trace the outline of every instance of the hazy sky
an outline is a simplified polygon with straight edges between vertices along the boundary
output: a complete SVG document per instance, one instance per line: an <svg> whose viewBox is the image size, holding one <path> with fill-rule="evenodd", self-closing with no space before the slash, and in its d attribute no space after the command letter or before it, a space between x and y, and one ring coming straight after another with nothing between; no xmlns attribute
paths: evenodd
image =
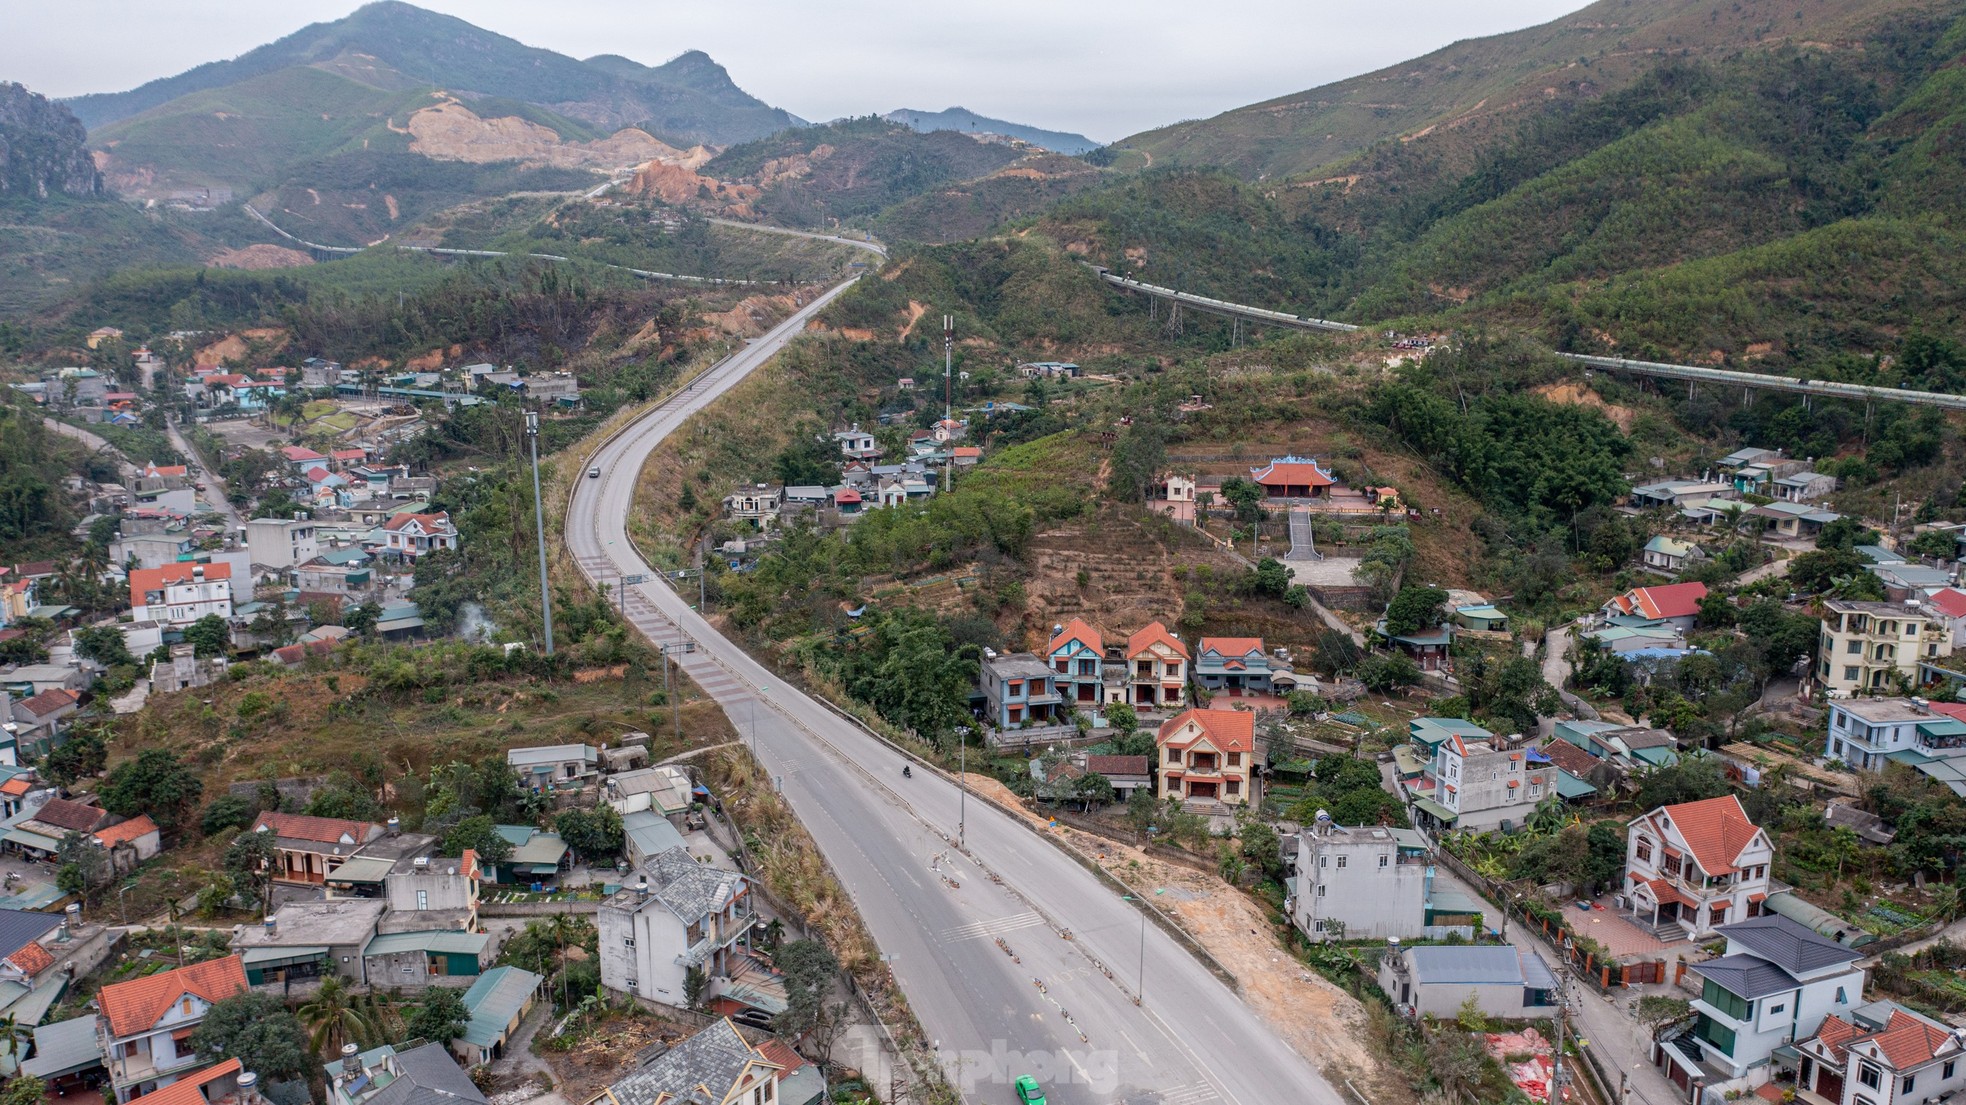
<svg viewBox="0 0 1966 1105"><path fill-rule="evenodd" d="M934 110L958 104L983 114L1109 140L1168 122L1207 115L1388 65L1460 39L1531 26L1582 6L1584 0L998 0L962 3L891 0L419 0L423 4L525 42L578 57L615 52L653 65L691 48L703 49L728 68L740 87L775 105L814 121L905 107ZM53 96L121 90L213 60L230 58L312 22L336 19L358 6L357 0L66 0L46 5L7 0L7 33L0 37L0 76Z"/></svg>

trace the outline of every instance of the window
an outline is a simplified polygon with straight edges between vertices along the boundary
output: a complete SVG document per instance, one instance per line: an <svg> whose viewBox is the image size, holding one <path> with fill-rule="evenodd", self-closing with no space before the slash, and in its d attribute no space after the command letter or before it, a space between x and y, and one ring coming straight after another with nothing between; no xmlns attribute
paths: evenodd
<svg viewBox="0 0 1966 1105"><path fill-rule="evenodd" d="M1835 1004L1848 1004L1848 999L1844 987L1840 986L1836 989L1835 998Z"/></svg>
<svg viewBox="0 0 1966 1105"><path fill-rule="evenodd" d="M1843 678L1846 680L1855 680L1859 678L1859 669L1855 666L1846 665L1844 668L1844 674Z"/></svg>
<svg viewBox="0 0 1966 1105"><path fill-rule="evenodd" d="M1778 1014L1784 1012L1786 1008L1786 1003L1783 1003L1770 1005L1766 1011L1769 1015Z"/></svg>
<svg viewBox="0 0 1966 1105"><path fill-rule="evenodd" d="M1751 1003L1725 989L1709 978L1704 984L1701 999L1704 1003L1735 1021L1745 1021L1751 1017Z"/></svg>
<svg viewBox="0 0 1966 1105"><path fill-rule="evenodd" d="M1337 857L1337 862L1336 866L1341 869L1345 868L1347 865L1347 857L1342 855Z"/></svg>
<svg viewBox="0 0 1966 1105"><path fill-rule="evenodd" d="M1940 1078L1943 1080L1949 1080L1953 1078L1955 1071L1956 1061L1948 1060L1942 1067Z"/></svg>
<svg viewBox="0 0 1966 1105"><path fill-rule="evenodd" d="M1326 896L1326 886L1321 884L1317 888L1316 896L1321 897Z"/></svg>
<svg viewBox="0 0 1966 1105"><path fill-rule="evenodd" d="M1862 651L1862 642L1853 639L1847 643L1846 652L1852 655L1859 655Z"/></svg>
<svg viewBox="0 0 1966 1105"><path fill-rule="evenodd" d="M1651 861L1653 854L1652 844L1649 838L1641 836L1637 838L1635 854L1639 860L1647 862Z"/></svg>
<svg viewBox="0 0 1966 1105"><path fill-rule="evenodd" d="M415 909L422 911L428 909L428 892L424 889L417 889L416 894L417 903Z"/></svg>
<svg viewBox="0 0 1966 1105"><path fill-rule="evenodd" d="M1905 1076L1902 1080L1901 1093L1908 1095L1914 1091L1915 1080L1915 1076Z"/></svg>
<svg viewBox="0 0 1966 1105"><path fill-rule="evenodd" d="M1872 1089L1881 1089L1881 1069L1872 1063L1865 1062L1860 1065L1859 1072L1859 1081L1865 1086Z"/></svg>
<svg viewBox="0 0 1966 1105"><path fill-rule="evenodd" d="M1167 749L1167 757L1166 762L1170 764L1180 764L1180 751L1171 747Z"/></svg>
<svg viewBox="0 0 1966 1105"><path fill-rule="evenodd" d="M1242 753L1232 751L1227 754L1227 764L1231 767L1241 767Z"/></svg>
<svg viewBox="0 0 1966 1105"><path fill-rule="evenodd" d="M1378 856L1378 865L1382 868L1388 866L1390 857L1384 855Z"/></svg>
<svg viewBox="0 0 1966 1105"><path fill-rule="evenodd" d="M1321 933L1325 931L1326 924L1324 919L1316 919L1313 924L1313 932Z"/></svg>
<svg viewBox="0 0 1966 1105"><path fill-rule="evenodd" d="M635 937L626 937L623 942L625 947L634 948L636 945Z"/></svg>

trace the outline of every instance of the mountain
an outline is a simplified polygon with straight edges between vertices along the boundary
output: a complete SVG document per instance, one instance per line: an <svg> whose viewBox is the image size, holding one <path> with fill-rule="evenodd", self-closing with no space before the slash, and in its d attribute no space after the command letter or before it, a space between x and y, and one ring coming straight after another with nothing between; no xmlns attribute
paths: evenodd
<svg viewBox="0 0 1966 1105"><path fill-rule="evenodd" d="M1052 152L1075 156L1096 149L1100 144L1080 134L1051 131L981 116L960 107L954 107L938 112L927 112L911 109L901 109L887 113L883 118L923 132L942 131L955 131L973 135L997 135L1020 140Z"/></svg>
<svg viewBox="0 0 1966 1105"><path fill-rule="evenodd" d="M221 89L297 67L325 70L376 90L400 92L427 87L527 102L606 131L637 126L678 145L740 142L798 124L799 120L742 92L724 69L699 52L689 52L660 67L647 67L615 56L583 61L520 43L458 19L391 0L365 5L342 20L315 24L228 61L214 62L119 93L86 95L68 102L91 131L150 111L186 95Z"/></svg>
<svg viewBox="0 0 1966 1105"><path fill-rule="evenodd" d="M69 110L16 83L0 83L0 198L24 196L44 200L52 194L92 196L101 192L102 180L90 156L83 126Z"/></svg>
<svg viewBox="0 0 1966 1105"><path fill-rule="evenodd" d="M1829 49L1853 47L1880 16L1950 7L1930 0L1642 0L1600 0L1574 13L1530 29L1456 43L1421 57L1367 74L1237 109L1206 120L1184 122L1134 135L1112 145L1139 155L1132 164L1159 167L1220 167L1249 179L1292 176L1323 169L1380 143L1428 138L1466 150L1475 148L1529 116L1560 104L1587 101L1628 86L1666 58L1722 60L1736 52L1792 45Z"/></svg>
<svg viewBox="0 0 1966 1105"><path fill-rule="evenodd" d="M1250 183L1222 171L1158 168L1062 201L1039 222L1045 236L1072 252L1205 294L1353 321L1435 331L1480 326L1534 331L1557 347L1836 374L1877 354L1894 354L1907 333L1957 334L1966 329L1966 167L1957 149L1966 127L1966 18L1957 7L1892 11L1853 31L1854 2L1837 9L1833 36L1804 22L1796 43L1721 54L1697 38L1608 93L1556 101L1478 136L1382 143L1289 186Z"/></svg>

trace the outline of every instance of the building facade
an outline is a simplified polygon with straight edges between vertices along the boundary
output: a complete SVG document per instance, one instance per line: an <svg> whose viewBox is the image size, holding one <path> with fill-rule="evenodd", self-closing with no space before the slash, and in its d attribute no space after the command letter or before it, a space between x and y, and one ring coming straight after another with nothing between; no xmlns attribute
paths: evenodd
<svg viewBox="0 0 1966 1105"><path fill-rule="evenodd" d="M686 1006L685 979L693 968L713 981L733 971L740 951L738 944L748 933L756 916L747 877L699 863L683 848L674 848L655 857L632 883L601 903L597 916L602 984L609 989L672 1006Z"/></svg>
<svg viewBox="0 0 1966 1105"><path fill-rule="evenodd" d="M129 577L133 621L158 621L179 628L213 614L229 620L233 614L232 571L230 564L175 563L152 569L137 569Z"/></svg>
<svg viewBox="0 0 1966 1105"><path fill-rule="evenodd" d="M1333 823L1321 811L1318 821L1298 834L1297 885L1291 917L1300 931L1311 941L1416 937L1423 933L1431 867L1424 839L1414 830L1372 826L1345 827Z"/></svg>
<svg viewBox="0 0 1966 1105"><path fill-rule="evenodd" d="M1900 679L1916 682L1919 662L1950 655L1953 647L1947 621L1918 600L1902 603L1826 600L1816 666L1817 681L1833 698L1892 689Z"/></svg>
<svg viewBox="0 0 1966 1105"><path fill-rule="evenodd" d="M1864 954L1832 941L1787 917L1768 915L1724 926L1718 933L1727 939L1725 956L1688 965L1703 983L1700 995L1692 1004L1697 1016L1689 1038L1705 1063L1743 1081L1742 1089L1768 1082L1776 1050L1812 1036L1828 1017L1850 1010L1861 998L1865 975L1858 963Z"/></svg>
<svg viewBox="0 0 1966 1105"><path fill-rule="evenodd" d="M1251 800L1250 783L1254 752L1253 715L1247 712L1191 709L1163 723L1156 734L1161 798L1189 802L1245 803Z"/></svg>
<svg viewBox="0 0 1966 1105"><path fill-rule="evenodd" d="M1750 821L1737 798L1729 796L1656 808L1630 822L1624 887L1636 917L1654 925L1671 924L1688 938L1701 939L1721 926L1761 915L1769 890L1773 848L1767 834Z"/></svg>

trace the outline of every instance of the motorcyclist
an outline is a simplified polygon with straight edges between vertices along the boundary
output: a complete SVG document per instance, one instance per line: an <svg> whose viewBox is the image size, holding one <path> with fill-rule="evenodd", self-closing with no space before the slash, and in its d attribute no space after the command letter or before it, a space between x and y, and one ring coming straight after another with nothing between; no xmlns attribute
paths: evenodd
<svg viewBox="0 0 1966 1105"><path fill-rule="evenodd" d="M905 778L911 778L912 774L911 767L908 765L904 765L902 773Z"/></svg>

